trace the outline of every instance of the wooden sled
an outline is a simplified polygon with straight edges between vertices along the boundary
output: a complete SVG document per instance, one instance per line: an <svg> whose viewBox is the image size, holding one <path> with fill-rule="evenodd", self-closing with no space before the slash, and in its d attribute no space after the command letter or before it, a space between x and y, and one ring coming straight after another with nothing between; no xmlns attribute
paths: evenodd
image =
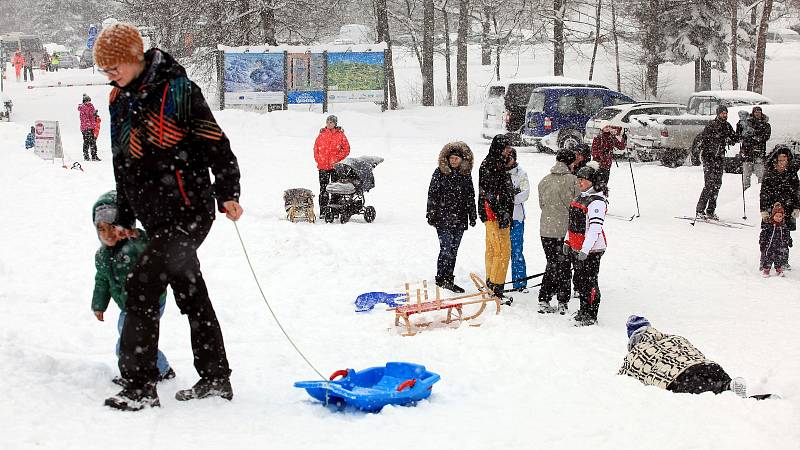
<svg viewBox="0 0 800 450"><path fill-rule="evenodd" d="M448 325L454 322L460 322L473 319L481 315L486 309L489 302L494 302L496 309L496 314L500 314L501 304L500 299L495 296L480 277L474 273L469 274L478 292L447 298L441 298L440 288L436 285L435 298L430 301L427 281L423 281L421 289L416 289L416 303L411 303L412 298L409 284L405 283L406 293L409 303L405 305L387 309L387 311L395 311L395 326L399 327L402 319L405 329L403 336L414 336L418 331L409 319L411 315L435 311L447 311L446 318L440 322ZM476 313L469 315L464 315L463 306L480 303L480 307ZM417 325L420 326L427 326L431 323Z"/></svg>

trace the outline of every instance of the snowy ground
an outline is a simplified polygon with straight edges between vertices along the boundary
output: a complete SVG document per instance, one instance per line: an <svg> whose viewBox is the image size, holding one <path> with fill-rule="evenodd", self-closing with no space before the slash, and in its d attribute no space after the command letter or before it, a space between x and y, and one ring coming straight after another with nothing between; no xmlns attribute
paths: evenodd
<svg viewBox="0 0 800 450"><path fill-rule="evenodd" d="M565 317L537 315L535 289L495 316L485 313L482 326L432 330L413 337L397 337L390 312L355 315L352 302L360 292L397 289L403 282L433 277L438 247L435 232L424 221L426 189L441 146L452 139L466 140L481 160L489 145L478 138L482 107L414 109L383 113L336 109L356 155L375 154L387 160L375 170L377 186L366 198L378 210L375 224L356 218L349 224L291 224L284 219L282 191L293 186L317 189L311 145L324 116L319 113L293 111L260 115L231 110L216 114L240 160L245 217L238 224L269 300L291 337L322 373L399 361L419 362L442 376L430 399L413 408L389 407L379 414L333 413L313 401L292 382L315 378L272 321L250 275L232 223L220 217L199 254L226 340L236 396L232 402L215 399L189 403L175 402L173 392L195 383L187 323L170 300L161 328L161 345L179 376L159 386L163 408L130 414L102 408L103 399L118 390L109 380L118 373L114 356L116 306L111 306L105 323L97 322L89 310L94 275L93 254L99 244L91 225L90 207L99 194L113 187L107 127L101 132L100 163L84 163L82 172L41 161L23 148L24 136L35 118L60 120L68 163L80 157L77 106L82 92L88 93L107 120L107 86L25 90L11 82L15 122L0 124L0 183L5 205L0 221L3 251L0 255L0 448L272 448L513 448L796 449L800 444L800 360L794 320L800 315L798 269L783 278L762 279L758 272L758 228L728 229L702 224L692 227L672 216L691 214L702 184L702 171L696 167L669 169L654 165L633 165L642 217L631 222L609 219L605 225L610 247L601 265L602 302L598 327L576 329ZM626 352L625 319L632 313L646 315L660 330L684 335L732 375L746 377L752 392L780 392L785 400L757 402L728 395L676 395L615 375ZM464 286L470 270L483 274L483 225L466 232L455 272ZM628 166L612 169L610 212L630 215L636 211ZM528 202L526 253L530 273L540 272L545 261L539 244L536 194ZM740 178L726 173L717 212L724 218L739 220L743 211ZM553 164L553 155L522 153L519 160L535 185ZM757 189L747 191L748 223L758 225ZM74 77L78 71L64 71L47 79Z"/></svg>

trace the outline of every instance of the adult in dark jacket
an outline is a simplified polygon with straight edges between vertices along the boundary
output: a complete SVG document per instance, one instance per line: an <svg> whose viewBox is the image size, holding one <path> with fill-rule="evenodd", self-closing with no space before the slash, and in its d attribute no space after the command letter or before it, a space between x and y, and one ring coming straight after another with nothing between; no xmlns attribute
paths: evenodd
<svg viewBox="0 0 800 450"><path fill-rule="evenodd" d="M764 115L761 106L754 106L751 113L742 126L738 123L736 132L741 138L741 148L740 152L743 164L743 181L745 190L750 187L752 174L755 173L759 183L762 182L764 171L764 164L766 157L766 142L771 138L771 127L768 116Z"/></svg>
<svg viewBox="0 0 800 450"><path fill-rule="evenodd" d="M34 81L33 68L35 64L34 58L31 52L27 51L25 56L24 71L24 78L27 82L29 77L32 83Z"/></svg>
<svg viewBox="0 0 800 450"><path fill-rule="evenodd" d="M797 218L800 217L800 200L798 192L800 188L800 181L792 152L788 146L778 145L770 155L766 165L765 175L762 182L759 199L761 215L764 222L771 221L769 212L775 203L780 203L788 215L790 211L792 215L786 218L786 226L788 231L795 231ZM788 253L787 260L783 265L783 269L792 269L788 263Z"/></svg>
<svg viewBox="0 0 800 450"><path fill-rule="evenodd" d="M463 233L468 227L476 225L477 215L473 182L471 176L474 158L470 148L464 142L451 142L444 146L438 157L438 168L434 170L430 183L427 200L427 223L436 228L440 246L437 266L436 285L457 293L463 293L464 289L454 283L454 269L458 251Z"/></svg>
<svg viewBox="0 0 800 450"><path fill-rule="evenodd" d="M481 164L479 171L479 182L478 211L481 221L485 223L486 229L486 244L485 259L487 279L487 286L499 297L504 297L502 292L509 265L511 249L510 236L510 228L514 206L514 187L506 166L511 152L511 141L506 135L496 135L493 139L488 154Z"/></svg>
<svg viewBox="0 0 800 450"><path fill-rule="evenodd" d="M726 106L720 105L717 109L717 115L704 129L701 134L700 153L703 164L704 178L704 186L696 207L696 215L716 220L718 218L715 213L717 198L721 187L724 168L724 162L727 146L735 143L738 139L734 130L727 120L728 112Z"/></svg>
<svg viewBox="0 0 800 450"><path fill-rule="evenodd" d="M238 202L240 189L238 165L227 138L216 122L198 86L188 79L184 68L169 55L158 49L151 49L144 53L142 38L136 26L124 23L117 23L103 29L95 42L94 59L113 85L109 102L114 173L117 187L118 223L123 229L130 230L138 218L151 238L126 284L128 314L122 330L119 363L121 375L130 382L120 393L107 399L105 405L116 409L135 410L160 405L155 385L158 375L156 356L159 332L158 305L160 295L170 284L179 308L189 318L195 367L201 378L192 388L177 392L176 399L185 400L215 396L231 399L233 394L229 380L230 372L221 331L202 276L197 251L209 232L215 216L215 198L229 219L238 220L243 211ZM209 168L215 177L212 185Z"/></svg>

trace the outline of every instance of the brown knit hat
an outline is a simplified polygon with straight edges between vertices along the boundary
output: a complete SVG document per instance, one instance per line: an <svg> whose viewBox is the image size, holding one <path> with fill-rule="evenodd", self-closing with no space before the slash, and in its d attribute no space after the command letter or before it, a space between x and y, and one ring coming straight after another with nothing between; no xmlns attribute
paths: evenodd
<svg viewBox="0 0 800 450"><path fill-rule="evenodd" d="M144 48L142 37L138 29L133 25L128 23L118 22L104 28L99 35L94 45L94 62L101 68L108 68L116 66L122 63L137 63L144 60Z"/></svg>

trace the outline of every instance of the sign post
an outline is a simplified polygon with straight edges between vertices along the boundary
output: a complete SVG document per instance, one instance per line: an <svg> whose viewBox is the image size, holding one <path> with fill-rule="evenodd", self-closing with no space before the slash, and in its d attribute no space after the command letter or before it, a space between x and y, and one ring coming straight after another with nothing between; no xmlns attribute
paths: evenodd
<svg viewBox="0 0 800 450"><path fill-rule="evenodd" d="M87 34L87 39L86 46L90 51L93 47L96 40L98 33L98 28L94 25L90 25ZM92 66L94 74L94 63Z"/></svg>

